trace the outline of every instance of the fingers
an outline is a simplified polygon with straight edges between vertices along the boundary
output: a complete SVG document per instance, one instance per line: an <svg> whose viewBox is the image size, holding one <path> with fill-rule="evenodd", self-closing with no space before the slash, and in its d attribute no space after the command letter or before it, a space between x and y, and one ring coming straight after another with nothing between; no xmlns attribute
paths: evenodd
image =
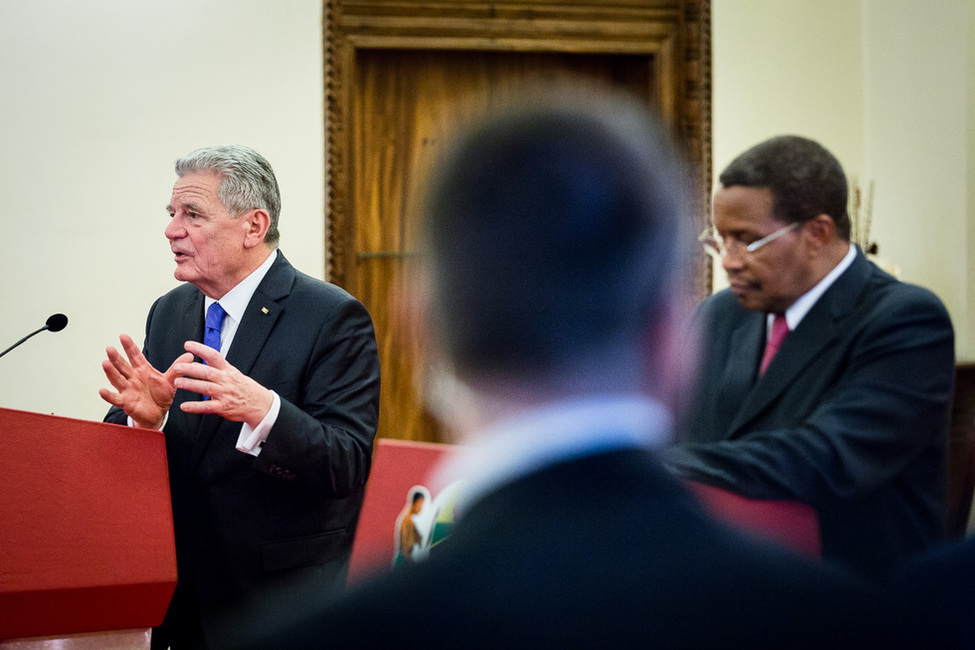
<svg viewBox="0 0 975 650"><path fill-rule="evenodd" d="M131 337L126 334L121 334L119 338L127 358L123 358L122 354L113 347L109 346L106 350L108 362L103 361L102 366L113 385L119 388L119 381L130 379L139 367L149 365ZM110 363L114 369L114 373L107 368L106 363Z"/></svg>
<svg viewBox="0 0 975 650"><path fill-rule="evenodd" d="M120 393L129 386L129 379L132 375L133 371L130 365L114 347L110 346L106 348L106 358L101 364L104 374L113 387L120 392L114 392L104 388L99 389L99 396L104 400L114 406L122 408L126 399Z"/></svg>
<svg viewBox="0 0 975 650"><path fill-rule="evenodd" d="M131 337L126 334L121 334L119 338L123 348L130 363L134 366L144 365L148 363L140 350Z"/></svg>
<svg viewBox="0 0 975 650"><path fill-rule="evenodd" d="M234 368L222 358L216 350L191 341L186 343L187 352L180 356L173 364L167 374L171 374L173 384L176 388L186 390L215 398L221 391L222 385L229 381L228 372ZM202 352L201 358L208 363L193 362L193 356L195 352ZM206 409L190 412L213 412L212 404L207 403L202 405Z"/></svg>
<svg viewBox="0 0 975 650"><path fill-rule="evenodd" d="M184 345L185 350L202 359L210 366L216 368L223 368L229 366L217 350L199 342L193 341L186 341Z"/></svg>
<svg viewBox="0 0 975 650"><path fill-rule="evenodd" d="M175 379L174 384L177 388L208 396L209 400L189 401L181 403L181 409L185 412L202 414L209 413L224 414L224 404L222 398L227 388L221 383L227 381L226 374L207 365L200 363L179 364L176 369L180 375Z"/></svg>
<svg viewBox="0 0 975 650"><path fill-rule="evenodd" d="M101 398L114 406L121 407L122 399L120 395L105 388L102 388L98 391Z"/></svg>
<svg viewBox="0 0 975 650"><path fill-rule="evenodd" d="M178 388L209 396L209 400L182 402L180 407L185 413L212 413L233 421L246 422L252 426L257 426L269 411L274 399L271 392L252 379L246 376L220 356L216 350L195 342L188 342L184 345L188 351L199 355L206 363L174 363L174 371L179 375L173 384Z"/></svg>
<svg viewBox="0 0 975 650"><path fill-rule="evenodd" d="M187 401L180 404L180 409L187 413L203 414L218 413L220 412L220 401L211 398L210 400L202 401Z"/></svg>
<svg viewBox="0 0 975 650"><path fill-rule="evenodd" d="M106 363L110 364L114 369L117 376L127 378L131 376L132 372L132 368L128 361L113 347L106 348L106 353L108 360L102 363L104 369ZM106 369L106 374L109 372Z"/></svg>
<svg viewBox="0 0 975 650"><path fill-rule="evenodd" d="M215 382L202 379L195 379L184 377L178 377L174 384L176 388L213 397L215 393L219 392L219 384Z"/></svg>
<svg viewBox="0 0 975 650"><path fill-rule="evenodd" d="M227 371L219 371L205 367L205 373L213 377L214 381L184 378L178 379L178 386L211 396L209 400L185 402L181 404L181 410L191 413L212 413L233 421L247 422L252 427L258 426L270 409L274 400L273 393L256 382L238 372L232 365ZM202 364L192 364L198 366Z"/></svg>
<svg viewBox="0 0 975 650"><path fill-rule="evenodd" d="M112 359L108 360L103 360L101 363L104 373L111 384L117 389L121 390L127 383L127 379L125 375L123 375L118 366ZM118 353L111 348L108 349L115 353L115 356L118 357ZM108 355L111 359L111 354Z"/></svg>
<svg viewBox="0 0 975 650"><path fill-rule="evenodd" d="M185 366L193 362L193 354L188 352L181 355L173 362L168 370L164 374L164 376L169 383L174 383L174 380L179 376L185 373Z"/></svg>
<svg viewBox="0 0 975 650"><path fill-rule="evenodd" d="M224 371L211 365L196 362L192 362L192 355L183 355L171 366L170 371L174 376L176 388L189 388L185 383L195 380L201 380L211 382L218 382ZM184 356L190 357L185 359Z"/></svg>

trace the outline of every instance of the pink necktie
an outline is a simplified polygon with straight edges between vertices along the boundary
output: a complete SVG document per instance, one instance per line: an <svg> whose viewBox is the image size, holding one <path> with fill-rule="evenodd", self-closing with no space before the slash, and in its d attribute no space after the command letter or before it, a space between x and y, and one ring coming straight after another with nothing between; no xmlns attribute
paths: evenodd
<svg viewBox="0 0 975 650"><path fill-rule="evenodd" d="M768 338L759 371L759 376L763 375L766 369L779 349L789 331L788 325L784 314L775 314L772 325L771 332Z"/></svg>

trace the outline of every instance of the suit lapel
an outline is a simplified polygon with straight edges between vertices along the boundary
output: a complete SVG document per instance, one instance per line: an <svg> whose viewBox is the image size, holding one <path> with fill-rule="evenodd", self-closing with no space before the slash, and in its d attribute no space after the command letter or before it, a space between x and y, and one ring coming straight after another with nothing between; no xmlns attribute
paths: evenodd
<svg viewBox="0 0 975 650"><path fill-rule="evenodd" d="M247 307L230 349L227 355L227 361L233 365L244 374L249 374L260 352L263 348L282 310L281 306L258 287Z"/></svg>
<svg viewBox="0 0 975 650"><path fill-rule="evenodd" d="M851 265L820 298L799 324L796 330L787 336L773 361L745 398L729 429L729 437L736 437L744 431L749 422L756 418L790 388L794 381L821 352L836 341L842 332L842 321L853 311L861 294L869 279L872 264L859 252ZM752 356L753 372L756 360Z"/></svg>
<svg viewBox="0 0 975 650"><path fill-rule="evenodd" d="M718 412L741 414L741 406L752 390L759 358L765 337L766 321L764 313L749 312L732 333L730 339L728 353L729 357L719 383Z"/></svg>
<svg viewBox="0 0 975 650"><path fill-rule="evenodd" d="M166 350L166 358L169 364L185 352L183 345L186 340L190 340L202 342L204 333L204 297L202 293L196 290L180 311L175 322L171 325L177 334L171 339L174 346L172 350ZM179 405L184 402L198 400L200 396L195 392L177 389L171 409L179 410ZM166 367L159 370L165 371Z"/></svg>
<svg viewBox="0 0 975 650"><path fill-rule="evenodd" d="M279 250L277 258L260 284L249 302L225 360L246 375L250 373L274 326L283 311L283 307L277 302L289 294L295 277L295 270ZM205 415L202 420L195 443L193 466L199 463L214 434L222 424L227 424L239 429L240 423L231 423L216 415Z"/></svg>
<svg viewBox="0 0 975 650"><path fill-rule="evenodd" d="M822 303L826 297L825 294L817 304L803 319L797 329L786 337L775 358L762 377L758 378L752 390L748 393L735 418L731 429L733 437L741 432L750 420L758 416L785 392L789 389L794 380L819 353L838 337L833 314Z"/></svg>

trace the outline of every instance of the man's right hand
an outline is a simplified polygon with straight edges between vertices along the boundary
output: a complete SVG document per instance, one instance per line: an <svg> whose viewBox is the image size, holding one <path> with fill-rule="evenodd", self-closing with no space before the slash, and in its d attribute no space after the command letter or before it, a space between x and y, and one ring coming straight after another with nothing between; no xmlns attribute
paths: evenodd
<svg viewBox="0 0 975 650"><path fill-rule="evenodd" d="M101 363L106 376L118 393L105 389L100 389L98 394L107 402L122 409L134 422L137 426L154 429L160 428L173 401L176 389L174 383L177 375L172 367L177 363L187 363L192 361L193 355L186 352L177 359L164 374L153 368L129 335L121 334L120 339L127 360L112 346L106 349L108 359Z"/></svg>

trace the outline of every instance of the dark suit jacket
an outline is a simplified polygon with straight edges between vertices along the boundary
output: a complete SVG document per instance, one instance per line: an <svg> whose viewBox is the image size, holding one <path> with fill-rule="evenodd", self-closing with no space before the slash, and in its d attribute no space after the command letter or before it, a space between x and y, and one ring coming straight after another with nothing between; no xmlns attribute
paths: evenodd
<svg viewBox="0 0 975 650"><path fill-rule="evenodd" d="M954 373L953 330L943 304L928 290L899 282L876 267L859 252L852 265L833 284L786 339L762 379L755 379L765 337L765 314L743 309L728 290L706 299L699 314L704 348L698 388L687 412L682 448L669 450L667 463L683 476L714 484L752 498L801 500L815 507L819 513L824 555L871 577L887 576L900 560L941 540L944 529L946 446Z"/></svg>
<svg viewBox="0 0 975 650"><path fill-rule="evenodd" d="M925 627L938 634L937 645L931 644L927 647L975 649L975 537L971 537L933 550L907 563L903 570L899 572L894 591L898 599L909 610L921 615Z"/></svg>
<svg viewBox="0 0 975 650"><path fill-rule="evenodd" d="M357 589L328 610L285 630L270 628L259 648L604 648L627 647L684 648L782 648L891 647L871 643L873 636L889 632L872 596L860 583L816 563L742 537L705 517L698 503L662 469L649 451L620 450L560 463L505 485L477 501L424 563L401 567Z"/></svg>
<svg viewBox="0 0 975 650"><path fill-rule="evenodd" d="M371 450L377 424L380 372L372 322L364 307L344 290L297 272L280 253L249 303L226 360L281 397L281 411L258 458L234 449L242 424L211 415L186 414L178 408L182 402L200 399L199 394L178 390L165 428L174 516L180 585L172 607L197 603L206 635L219 646L243 625L234 615L263 607L268 593L287 594L276 586L301 580L310 593L324 594L342 582L371 460ZM148 315L144 352L152 366L164 371L182 352L185 340L202 341L204 296L196 287L186 283L157 300ZM126 415L113 408L105 420L124 424Z"/></svg>

